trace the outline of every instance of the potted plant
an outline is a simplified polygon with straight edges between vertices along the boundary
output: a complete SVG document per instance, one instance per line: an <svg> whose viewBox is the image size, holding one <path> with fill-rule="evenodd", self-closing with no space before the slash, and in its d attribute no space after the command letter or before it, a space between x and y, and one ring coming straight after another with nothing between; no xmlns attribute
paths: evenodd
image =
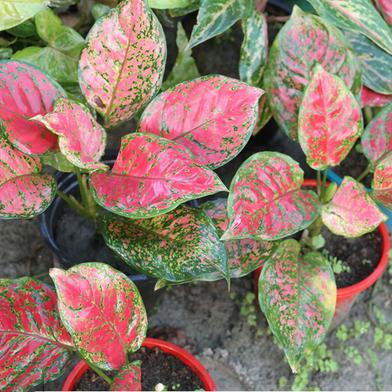
<svg viewBox="0 0 392 392"><path fill-rule="evenodd" d="M86 373L89 368L106 383L105 389L118 390L151 390L155 383L164 383L168 387L178 385L187 390L202 388L206 390L215 390L215 384L202 364L186 351L172 344L160 340L146 338L147 318L142 299L135 284L122 273L105 264L99 263L84 263L73 267L67 271L56 268L50 270L50 275L54 282L56 291L45 284L28 277L11 280L0 280L0 300L2 311L0 316L2 351L0 360L1 388L6 391L19 390L26 390L40 383L58 378L64 371L75 354L83 359L70 374L65 382L63 390L73 390L81 381L82 373ZM90 384L89 390L94 390L94 384ZM143 366L149 371L143 372Z"/></svg>

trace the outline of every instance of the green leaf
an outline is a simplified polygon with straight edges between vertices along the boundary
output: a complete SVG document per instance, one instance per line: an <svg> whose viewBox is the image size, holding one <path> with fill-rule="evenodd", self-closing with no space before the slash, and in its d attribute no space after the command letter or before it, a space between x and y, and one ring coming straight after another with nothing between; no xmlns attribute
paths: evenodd
<svg viewBox="0 0 392 392"><path fill-rule="evenodd" d="M187 7L191 4L192 0L148 0L148 3L151 8L158 9L167 9L180 8Z"/></svg>
<svg viewBox="0 0 392 392"><path fill-rule="evenodd" d="M311 4L322 17L330 21L339 27L346 29L355 31L364 35L390 54L392 54L392 30L374 7L370 0L308 0Z"/></svg>
<svg viewBox="0 0 392 392"><path fill-rule="evenodd" d="M41 159L43 165L47 165L51 166L57 170L63 172L68 173L73 172L75 168L74 167L61 152L57 152L55 153L51 153L44 155Z"/></svg>
<svg viewBox="0 0 392 392"><path fill-rule="evenodd" d="M194 79L200 76L195 60L192 56L192 52L190 48L188 48L188 40L184 29L181 23L178 23L177 28L177 36L176 41L178 49L178 53L176 61L174 66L168 77L163 84L161 89L165 90L178 84L182 82Z"/></svg>
<svg viewBox="0 0 392 392"><path fill-rule="evenodd" d="M179 8L170 9L169 11L169 15L174 18L174 17L178 17L183 16L195 11L199 8L200 4L200 0L190 0L188 6Z"/></svg>
<svg viewBox="0 0 392 392"><path fill-rule="evenodd" d="M46 0L2 0L0 3L0 31L5 30L20 24L26 20L34 16L45 7Z"/></svg>
<svg viewBox="0 0 392 392"><path fill-rule="evenodd" d="M12 28L7 30L7 32L15 37L21 38L25 38L35 36L37 35L35 24L33 19L28 19L22 23Z"/></svg>
<svg viewBox="0 0 392 392"><path fill-rule="evenodd" d="M268 38L267 21L265 16L254 10L250 17L243 21L244 40L241 47L239 69L240 79L245 82L254 86L260 86L261 81L267 60L268 46Z"/></svg>
<svg viewBox="0 0 392 392"><path fill-rule="evenodd" d="M108 13L111 9L108 5L97 3L92 7L91 13L95 21L96 20L97 20Z"/></svg>
<svg viewBox="0 0 392 392"><path fill-rule="evenodd" d="M0 48L0 60L3 60L11 58L13 51L11 48Z"/></svg>

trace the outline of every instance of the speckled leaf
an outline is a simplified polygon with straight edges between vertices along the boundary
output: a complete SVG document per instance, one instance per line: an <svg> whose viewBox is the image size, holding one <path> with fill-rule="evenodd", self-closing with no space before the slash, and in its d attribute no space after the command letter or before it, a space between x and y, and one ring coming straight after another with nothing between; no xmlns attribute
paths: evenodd
<svg viewBox="0 0 392 392"><path fill-rule="evenodd" d="M240 79L248 84L259 87L266 64L268 52L268 38L267 21L265 16L254 10L250 17L244 20L243 23L244 39L241 47L239 69Z"/></svg>
<svg viewBox="0 0 392 392"><path fill-rule="evenodd" d="M241 166L232 180L228 202L229 227L221 239L225 240L232 239L253 238L267 240L274 240L286 237L306 228L315 220L318 215L320 207L317 195L312 191L304 191L300 189L303 182L303 172L298 163L288 156L280 153L270 152L261 152L251 156Z"/></svg>
<svg viewBox="0 0 392 392"><path fill-rule="evenodd" d="M386 95L380 94L371 90L364 86L363 85L361 96L361 106L364 107L368 106L369 107L382 107L389 103L390 102L392 102L392 94L390 95Z"/></svg>
<svg viewBox="0 0 392 392"><path fill-rule="evenodd" d="M120 151L111 173L93 173L90 181L94 197L101 206L114 213L131 218L148 218L168 212L184 202L219 192L227 190L216 174L212 171L195 163L189 150L182 146L163 138L148 134L135 133L122 138Z"/></svg>
<svg viewBox="0 0 392 392"><path fill-rule="evenodd" d="M386 216L381 212L366 190L364 186L350 177L344 177L343 181L330 202L322 207L322 212L321 214L323 222L333 233L347 237L358 237L374 230L382 221L386 220Z"/></svg>
<svg viewBox="0 0 392 392"><path fill-rule="evenodd" d="M103 116L106 126L112 127L130 118L148 102L160 88L164 71L166 56L165 38L161 27L156 17L144 0L125 0L96 22L87 36L87 47L83 50L79 64L79 82L82 90L89 104L99 113Z"/></svg>
<svg viewBox="0 0 392 392"><path fill-rule="evenodd" d="M71 360L72 356L73 344L58 315L56 303L57 299L54 291L44 284L30 278L22 278L13 280L6 279L0 280L0 390L9 392L26 391L35 385L55 379L60 376Z"/></svg>
<svg viewBox="0 0 392 392"><path fill-rule="evenodd" d="M48 174L39 174L41 167L40 161L36 158L26 155L13 147L3 139L0 138L0 218L6 219L13 218L31 218L45 211L54 199L57 187L54 178Z"/></svg>
<svg viewBox="0 0 392 392"><path fill-rule="evenodd" d="M270 106L267 95L265 94L260 98L259 103L258 114L258 118L257 123L253 131L253 136L254 136L260 132L267 123L271 120L272 116L272 114Z"/></svg>
<svg viewBox="0 0 392 392"><path fill-rule="evenodd" d="M301 256L301 246L297 241L290 239L281 243L278 249L265 264L261 273L258 284L259 300L260 306L266 317L270 327L279 343L283 348L290 365L295 374L299 371L302 358L311 354L323 340L329 328L334 314L337 290L333 271L328 261L319 252L312 252Z"/></svg>
<svg viewBox="0 0 392 392"><path fill-rule="evenodd" d="M387 23L392 26L392 2L389 0L373 0L377 8L380 12L384 18Z"/></svg>
<svg viewBox="0 0 392 392"><path fill-rule="evenodd" d="M264 85L274 117L282 129L293 139L297 139L298 113L304 90L310 79L313 68L316 63L321 64L326 71L341 77L352 92L356 95L360 92L361 84L361 77L359 67L342 33L336 28L317 16L304 13L296 5L289 20L279 32L270 50L268 62L264 77Z"/></svg>
<svg viewBox="0 0 392 392"><path fill-rule="evenodd" d="M362 80L365 85L377 92L383 94L392 94L392 56L381 49L368 39L358 32L345 31L345 36L350 43L362 68Z"/></svg>
<svg viewBox="0 0 392 392"><path fill-rule="evenodd" d="M111 386L111 391L142 391L141 376L141 361L135 361L126 365L118 372L113 380L113 384Z"/></svg>
<svg viewBox="0 0 392 392"><path fill-rule="evenodd" d="M32 17L45 7L46 0L2 0L0 3L0 31L8 29L20 24L26 20Z"/></svg>
<svg viewBox="0 0 392 392"><path fill-rule="evenodd" d="M308 0L309 2L322 17L335 24L336 26L358 32L366 36L387 52L392 54L392 30L380 15L369 0Z"/></svg>
<svg viewBox="0 0 392 392"><path fill-rule="evenodd" d="M361 110L359 103L347 87L342 79L325 71L320 65L316 65L312 77L305 90L300 108L298 122L298 135L300 144L307 158L308 165L316 170L325 170L329 167L338 165L348 154L363 130L363 122Z"/></svg>
<svg viewBox="0 0 392 392"><path fill-rule="evenodd" d="M377 165L377 161L386 156L392 149L392 103L390 103L377 114L367 126L362 136L361 141L363 152L370 162L375 166Z"/></svg>
<svg viewBox="0 0 392 392"><path fill-rule="evenodd" d="M392 151L386 157L379 162L374 173L372 184L372 197L377 201L385 206L390 209L392 209Z"/></svg>
<svg viewBox="0 0 392 392"><path fill-rule="evenodd" d="M231 160L239 153L249 140L257 120L258 101L263 92L262 90L223 76L215 75L204 77L180 84L156 97L148 106L142 116L138 131L152 133L177 142L186 147L192 152L197 163L213 168L219 167Z"/></svg>
<svg viewBox="0 0 392 392"><path fill-rule="evenodd" d="M39 114L43 115L51 111L55 100L60 97L65 97L65 93L59 85L35 67L18 61L0 61L0 123L2 123L2 131L13 145L22 151L28 154L42 154L49 151L57 149L57 137L50 132L40 123L30 120L31 117Z"/></svg>
<svg viewBox="0 0 392 392"><path fill-rule="evenodd" d="M228 260L230 278L236 278L244 276L259 268L272 253L275 248L275 243L271 241L264 241L249 239L244 239L240 240L225 241L224 243ZM204 203L201 207L212 220L217 228L219 237L226 231L228 225L227 206L227 199L222 198Z"/></svg>
<svg viewBox="0 0 392 392"><path fill-rule="evenodd" d="M142 299L135 284L124 274L103 263L84 263L75 266L66 271L56 268L50 269L50 275L54 282L58 296L58 308L62 322L71 336L78 351L89 362L105 370L119 369L126 364L128 352L133 352L139 349L143 342L146 335L147 325L147 317Z"/></svg>
<svg viewBox="0 0 392 392"><path fill-rule="evenodd" d="M100 169L104 170L108 167L99 161L104 153L106 142L106 132L98 123L91 114L87 107L64 98L55 101L54 111L43 116L37 116L33 119L39 121L55 134L59 136L59 144L60 150L72 164L80 168L88 170L96 170Z"/></svg>
<svg viewBox="0 0 392 392"><path fill-rule="evenodd" d="M216 229L211 220L203 210L181 206L171 212L149 219L127 220L114 217L106 217L102 219L101 231L107 245L117 253L133 268L153 277L173 283L179 283L197 280L211 280L210 275L218 272L213 280L228 276L228 265L224 245L220 240Z"/></svg>

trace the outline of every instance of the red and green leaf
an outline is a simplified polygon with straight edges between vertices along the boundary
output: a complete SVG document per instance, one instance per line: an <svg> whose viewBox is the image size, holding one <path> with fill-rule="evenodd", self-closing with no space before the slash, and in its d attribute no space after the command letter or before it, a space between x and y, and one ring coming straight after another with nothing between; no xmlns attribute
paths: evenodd
<svg viewBox="0 0 392 392"><path fill-rule="evenodd" d="M37 115L43 115L53 110L54 101L58 98L65 97L65 93L61 87L56 82L36 68L28 64L16 61L0 61L0 119L1 129L7 139L20 150L25 153L37 155L58 149L57 144L57 137L46 129L42 124L30 119Z"/></svg>
<svg viewBox="0 0 392 392"><path fill-rule="evenodd" d="M298 163L288 156L280 153L266 152L260 152L252 156L243 163L232 180L228 202L229 225L222 238L223 240L250 238L266 240L273 240L280 239L293 234L306 228L317 218L320 208L317 195L312 191L300 190L303 182L303 172Z"/></svg>
<svg viewBox="0 0 392 392"><path fill-rule="evenodd" d="M289 20L282 28L278 34L270 50L268 63L264 77L264 86L268 95L270 105L274 116L280 127L293 139L297 139L298 113L305 88L311 78L312 71L315 63L319 63L328 72L341 77L352 92L356 95L360 92L361 84L361 76L359 67L350 48L341 32L336 28L317 16L304 13L296 5Z"/></svg>
<svg viewBox="0 0 392 392"><path fill-rule="evenodd" d="M255 127L253 132L253 136L257 135L263 128L271 119L272 118L272 114L267 95L264 95L259 99L258 117L257 123Z"/></svg>
<svg viewBox="0 0 392 392"><path fill-rule="evenodd" d="M59 146L62 153L72 164L80 168L90 170L106 169L106 165L99 162L104 152L106 143L106 132L98 123L91 114L87 107L64 98L55 101L54 111L43 116L38 116L33 118L45 125L50 131L59 136Z"/></svg>
<svg viewBox="0 0 392 392"><path fill-rule="evenodd" d="M390 152L385 158L380 161L376 167L373 178L372 185L372 195L375 200L391 210L392 208L392 153Z"/></svg>
<svg viewBox="0 0 392 392"><path fill-rule="evenodd" d="M263 93L260 89L249 86L244 83L222 76L214 75L200 78L180 84L173 88L162 93L151 102L143 113L138 131L155 134L174 141L188 148L194 156L197 163L212 168L220 167L235 157L243 148L249 139L257 120L258 100Z"/></svg>
<svg viewBox="0 0 392 392"><path fill-rule="evenodd" d="M376 165L378 160L383 159L392 149L392 103L391 103L380 111L367 126L362 136L361 141L363 152L370 162L374 165Z"/></svg>
<svg viewBox="0 0 392 392"><path fill-rule="evenodd" d="M135 361L126 365L118 372L113 380L113 384L111 386L111 391L142 391L141 376L141 361Z"/></svg>
<svg viewBox="0 0 392 392"><path fill-rule="evenodd" d="M29 390L32 386L55 379L59 376L70 362L72 356L73 344L58 315L56 303L57 299L54 291L44 284L29 278L22 278L13 280L4 279L0 281L0 390L9 392Z"/></svg>
<svg viewBox="0 0 392 392"><path fill-rule="evenodd" d="M328 261L319 252L312 252L301 256L301 246L297 241L290 239L281 243L278 249L265 264L259 278L258 289L260 306L266 317L270 327L279 343L283 348L293 372L297 373L300 369L301 360L307 355L311 354L323 340L328 330L334 315L337 290L333 271Z"/></svg>
<svg viewBox="0 0 392 392"><path fill-rule="evenodd" d="M120 369L127 363L127 352L133 352L140 348L146 335L147 325L147 317L142 299L134 283L122 273L105 264L99 263L84 263L73 267L66 271L56 268L50 269L50 275L54 282L58 296L58 307L61 320L74 341L75 346L83 358L101 368L107 370Z"/></svg>
<svg viewBox="0 0 392 392"><path fill-rule="evenodd" d="M198 280L217 280L223 277L228 279L228 265L224 245L220 240L216 228L206 213L202 210L185 206L181 206L171 212L148 219L127 220L116 217L104 217L101 226L101 231L107 245L118 254L133 268L158 279L173 283L180 283Z"/></svg>
<svg viewBox="0 0 392 392"><path fill-rule="evenodd" d="M363 86L362 90L361 99L361 106L364 107L380 107L384 106L392 101L392 94L390 95L380 94L364 86Z"/></svg>
<svg viewBox="0 0 392 392"><path fill-rule="evenodd" d="M344 177L343 181L330 202L322 207L321 215L323 222L333 233L346 237L358 237L374 230L383 221L387 218L380 210L367 192L364 186L350 177Z"/></svg>
<svg viewBox="0 0 392 392"><path fill-rule="evenodd" d="M97 21L90 31L87 37L87 47L83 50L79 64L79 81L82 91L90 105L104 118L106 126L112 127L134 116L155 94L160 88L164 71L166 56L166 46L163 31L156 17L147 4L146 0L125 0Z"/></svg>
<svg viewBox="0 0 392 392"><path fill-rule="evenodd" d="M94 197L98 204L111 212L134 219L151 217L168 212L184 202L226 190L226 188L214 172L194 162L192 155L187 148L166 139L150 134L136 133L123 137L119 154L111 172L107 173L93 173L90 181Z"/></svg>
<svg viewBox="0 0 392 392"><path fill-rule="evenodd" d="M387 23L392 26L392 3L389 1L391 0L373 0L377 8L380 12L384 18Z"/></svg>
<svg viewBox="0 0 392 392"><path fill-rule="evenodd" d="M299 126L298 131L299 142L306 156L309 166L316 170L324 170L331 166L336 166L346 157L363 130L363 121L360 107L356 99L347 87L342 79L325 71L320 65L316 65L311 80L305 89L300 109L298 122Z"/></svg>

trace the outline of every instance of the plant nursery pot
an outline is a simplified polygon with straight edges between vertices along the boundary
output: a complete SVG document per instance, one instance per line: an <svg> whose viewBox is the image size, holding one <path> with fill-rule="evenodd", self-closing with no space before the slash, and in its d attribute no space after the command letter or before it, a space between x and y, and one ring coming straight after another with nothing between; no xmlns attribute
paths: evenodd
<svg viewBox="0 0 392 392"><path fill-rule="evenodd" d="M383 223L377 228L382 240L381 247L381 255L378 263L373 272L364 279L355 284L337 289L336 307L333 322L332 320L331 328L335 328L349 313L357 297L363 292L374 284L381 276L388 264L388 258L390 247L390 240L389 233L385 224ZM256 297L258 298L258 281L262 268L262 266L254 272L254 285L256 293ZM309 186L316 187L318 181L314 180L305 180L303 186Z"/></svg>
<svg viewBox="0 0 392 392"><path fill-rule="evenodd" d="M186 366L197 376L202 384L205 391L216 391L216 385L208 371L196 358L187 351L171 343L158 339L150 338L146 338L142 346L148 349L159 348L162 352L175 357L181 361ZM72 370L67 377L62 387L62 391L73 391L79 381L89 368L85 361L81 360Z"/></svg>

